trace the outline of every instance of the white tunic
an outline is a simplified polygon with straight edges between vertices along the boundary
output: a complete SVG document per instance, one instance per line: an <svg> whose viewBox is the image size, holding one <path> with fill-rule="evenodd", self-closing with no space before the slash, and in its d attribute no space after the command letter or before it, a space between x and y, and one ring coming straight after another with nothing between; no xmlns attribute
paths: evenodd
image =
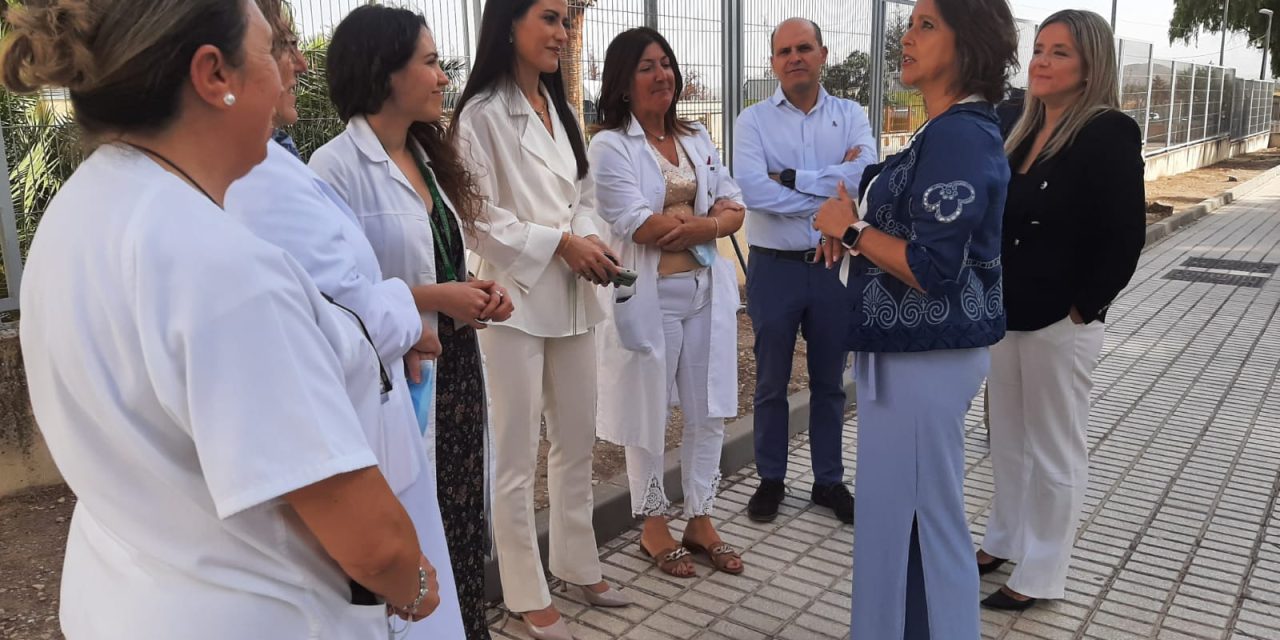
<svg viewBox="0 0 1280 640"><path fill-rule="evenodd" d="M373 351L317 291L299 265L283 251L256 238L192 188L138 152L108 145L91 154L54 199L34 240L23 281L21 339L34 413L60 470L79 499L71 524L62 581L62 629L69 639L379 638L387 637L384 607L352 607L346 578L280 496L332 476L376 464L349 396L376 366Z"/></svg>
<svg viewBox="0 0 1280 640"><path fill-rule="evenodd" d="M642 128L634 120L626 131L601 131L592 138L589 154L599 213L608 224L606 237L624 265L631 266L638 274L633 297L610 305L609 318L598 330L599 436L620 445L643 447L655 453L663 451L668 402L675 399L675 389L666 389L667 372L665 340L657 287L661 249L632 242L633 233L652 215L662 211L667 187L660 166L650 151ZM712 268L712 330L707 380L708 416L714 418L734 417L737 411L737 309L740 303L735 269L724 257L718 254ZM694 133L677 138L694 167L698 185L693 214L705 216L716 200L728 199L741 203L741 191L720 161L719 155L704 128L696 124Z"/></svg>
<svg viewBox="0 0 1280 640"><path fill-rule="evenodd" d="M367 408L371 418L363 426L385 477L415 524L424 553L437 569L442 601L429 618L414 624L404 639L460 638L465 635L436 493L435 467L428 460L426 444L418 427L409 394L402 358L421 335L422 321L407 285L400 279L384 279L376 257L353 212L329 185L283 147L273 142L268 145L267 159L231 187L225 201L227 212L250 228L256 235L288 251L306 270L321 291L356 313L363 322L392 380L392 390L382 402L377 389L371 389L356 404Z"/></svg>

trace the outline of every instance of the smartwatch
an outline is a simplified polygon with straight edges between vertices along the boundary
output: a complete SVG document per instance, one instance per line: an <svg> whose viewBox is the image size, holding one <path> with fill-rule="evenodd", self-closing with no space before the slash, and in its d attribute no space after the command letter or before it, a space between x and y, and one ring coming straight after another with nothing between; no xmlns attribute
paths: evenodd
<svg viewBox="0 0 1280 640"><path fill-rule="evenodd" d="M856 251L855 247L863 230L871 225L867 222L859 220L848 227L841 237L841 244L854 255L858 255L861 253Z"/></svg>
<svg viewBox="0 0 1280 640"><path fill-rule="evenodd" d="M795 190L796 173L796 169L785 169L779 173L779 181L782 186Z"/></svg>

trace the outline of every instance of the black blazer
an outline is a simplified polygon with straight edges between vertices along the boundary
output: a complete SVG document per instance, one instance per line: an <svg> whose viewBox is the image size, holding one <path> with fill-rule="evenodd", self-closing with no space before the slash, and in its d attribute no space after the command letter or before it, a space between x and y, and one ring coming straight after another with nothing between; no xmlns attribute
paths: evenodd
<svg viewBox="0 0 1280 640"><path fill-rule="evenodd" d="M1016 175L1032 144L1031 138L1010 156L1012 178L1005 211L1003 234L1004 294L1009 330L1028 331L1043 328L1066 317L1074 305L1085 321L1104 320L1108 306L1131 279L1145 241L1145 192L1141 132L1135 120L1117 110L1096 115L1078 134L1073 142L1053 157L1034 164L1025 176Z"/></svg>

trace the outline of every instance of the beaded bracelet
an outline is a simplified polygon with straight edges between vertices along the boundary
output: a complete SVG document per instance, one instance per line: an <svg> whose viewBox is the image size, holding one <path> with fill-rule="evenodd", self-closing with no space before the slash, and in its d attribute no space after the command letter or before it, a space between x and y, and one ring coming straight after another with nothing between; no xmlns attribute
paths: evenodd
<svg viewBox="0 0 1280 640"><path fill-rule="evenodd" d="M398 608L400 611L409 615L416 615L418 610L422 604L429 592L428 588L427 573L425 569L420 566L418 570L419 572L419 588L417 597L408 607Z"/></svg>

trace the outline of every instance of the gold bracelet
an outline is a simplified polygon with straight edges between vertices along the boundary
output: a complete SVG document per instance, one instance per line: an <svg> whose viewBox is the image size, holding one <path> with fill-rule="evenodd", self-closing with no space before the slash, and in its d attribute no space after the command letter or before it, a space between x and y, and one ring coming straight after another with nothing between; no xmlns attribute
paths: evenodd
<svg viewBox="0 0 1280 640"><path fill-rule="evenodd" d="M715 225L715 238L718 239L720 238L720 228L718 218L712 216L711 218Z"/></svg>

